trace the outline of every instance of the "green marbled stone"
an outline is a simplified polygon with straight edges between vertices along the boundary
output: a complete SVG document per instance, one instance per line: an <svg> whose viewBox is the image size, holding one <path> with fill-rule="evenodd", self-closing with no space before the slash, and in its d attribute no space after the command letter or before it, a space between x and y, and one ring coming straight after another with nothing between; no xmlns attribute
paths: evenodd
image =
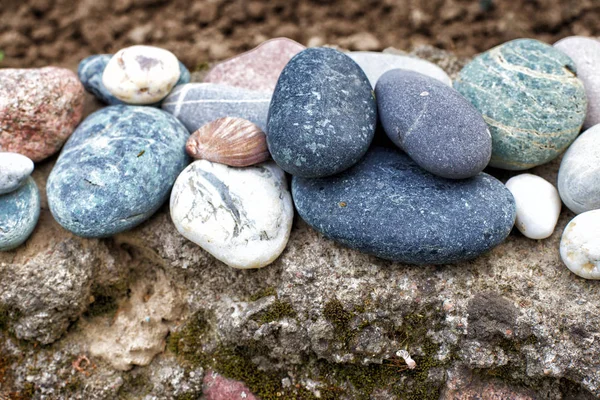
<svg viewBox="0 0 600 400"><path fill-rule="evenodd" d="M479 55L463 68L454 84L455 89L468 99L482 114L490 129L493 145L490 166L511 170L522 170L546 163L560 155L578 135L585 118L587 103L583 84L577 76L575 64L567 55L547 44L531 39L519 39L505 43Z"/></svg>

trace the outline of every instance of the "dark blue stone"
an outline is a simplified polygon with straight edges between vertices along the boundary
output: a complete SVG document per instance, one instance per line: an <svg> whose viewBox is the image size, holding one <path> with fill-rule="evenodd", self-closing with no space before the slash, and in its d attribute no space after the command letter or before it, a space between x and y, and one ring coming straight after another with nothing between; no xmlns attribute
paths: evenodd
<svg viewBox="0 0 600 400"><path fill-rule="evenodd" d="M78 76L85 89L101 101L109 105L126 104L113 96L106 88L102 82L102 75L107 64L112 57L112 54L102 54L85 57L80 63L78 67ZM179 61L181 75L176 85L189 83L191 78L189 70ZM160 102L150 105L156 107L160 106Z"/></svg>
<svg viewBox="0 0 600 400"><path fill-rule="evenodd" d="M161 110L149 107L116 105L104 108L92 114L81 123L66 143L47 181L47 194L50 209L56 220L67 230L84 237L105 237L132 228L150 217L165 202L178 175L189 162L184 148L189 135L187 130L176 118Z"/></svg>
<svg viewBox="0 0 600 400"><path fill-rule="evenodd" d="M474 258L502 242L510 232L515 221L516 209L513 197L501 182L483 172L470 179L454 180L438 177L420 168L406 155L396 150L375 147L354 167L336 176L317 179L293 177L292 186L293 199L300 215L307 223L327 237L351 248L386 259L413 264L447 264Z"/></svg>
<svg viewBox="0 0 600 400"><path fill-rule="evenodd" d="M413 71L397 69L386 72L378 81L375 90L377 99L379 117L388 136L396 145L402 149L420 166L428 171L445 178L460 179L475 176L486 167L491 157L492 143L490 132L482 116L472 104L454 89L435 79Z"/></svg>
<svg viewBox="0 0 600 400"><path fill-rule="evenodd" d="M36 184L33 179L29 176L19 188L12 192L0 196L0 251L5 251L13 249L25 242L36 226L40 213L40 201L39 192Z"/></svg>
<svg viewBox="0 0 600 400"><path fill-rule="evenodd" d="M370 83L362 70L351 58L336 50L328 48L311 48L298 53L284 68L276 86L270 105L267 128L267 138L268 146L273 158L282 169L291 174L304 177L322 177L338 173L354 165L366 152L373 138L377 120L376 102Z"/></svg>

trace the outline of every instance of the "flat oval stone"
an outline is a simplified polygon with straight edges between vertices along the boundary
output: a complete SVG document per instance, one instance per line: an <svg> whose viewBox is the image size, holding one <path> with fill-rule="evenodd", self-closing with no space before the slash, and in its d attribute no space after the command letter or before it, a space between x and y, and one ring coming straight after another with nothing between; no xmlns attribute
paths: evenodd
<svg viewBox="0 0 600 400"><path fill-rule="evenodd" d="M50 210L59 224L77 235L87 237L105 237L130 229L150 217L168 198L170 190L178 175L189 162L184 147L189 134L181 123L164 111L150 107L116 105L104 108L90 115L77 129L65 146L47 181L47 193Z"/></svg>
<svg viewBox="0 0 600 400"><path fill-rule="evenodd" d="M451 180L435 176L418 167L408 156L396 150L376 147L370 150L359 164L336 176L318 179L310 179L294 177L292 181L292 194L298 213L307 223L327 237L346 246L382 258L409 264L441 264L452 263L474 258L501 243L509 234L514 224L516 211L513 197L503 184L489 175L482 173L470 179Z"/></svg>
<svg viewBox="0 0 600 400"><path fill-rule="evenodd" d="M421 73L437 80L451 87L453 82L446 72L436 65L425 60L415 57L378 52L360 51L346 53L351 58L362 68L374 89L377 82L382 75L390 70L397 69L409 70Z"/></svg>
<svg viewBox="0 0 600 400"><path fill-rule="evenodd" d="M111 95L128 104L151 104L161 101L171 90L175 86L181 75L178 61L174 54L164 49L152 46L137 45L120 50L110 59L105 68L102 77L102 82Z"/></svg>
<svg viewBox="0 0 600 400"><path fill-rule="evenodd" d="M113 55L111 54L100 54L86 57L79 63L78 70L78 75L81 82L86 90L91 93L99 100L109 105L126 104L118 99L109 92L102 82L102 75L106 66ZM189 83L191 78L190 72L183 63L179 62L180 73L180 77L176 85ZM160 106L160 103L155 103L151 106Z"/></svg>
<svg viewBox="0 0 600 400"><path fill-rule="evenodd" d="M170 203L171 217L178 231L185 237L203 248L215 257L231 267L243 269L263 267L273 262L283 251L288 241L293 219L293 207L284 172L272 162L244 168L234 168L205 160L192 162L179 176L173 188Z"/></svg>
<svg viewBox="0 0 600 400"><path fill-rule="evenodd" d="M255 91L220 84L208 83L191 83L184 85L177 86L162 103L162 108L179 119L191 133L208 123L222 117L236 117L248 120L256 124L264 131L266 127L269 106L271 99L271 93Z"/></svg>
<svg viewBox="0 0 600 400"><path fill-rule="evenodd" d="M596 209L600 209L600 124L589 129L579 136L566 152L561 162L558 175L558 189L562 200L569 209L577 214Z"/></svg>
<svg viewBox="0 0 600 400"><path fill-rule="evenodd" d="M410 156L419 166L432 173L446 178L461 179L475 176L486 167L490 159L492 148L492 140L487 125L477 110L457 91L435 79L413 71L396 69L386 72L379 80L376 87L378 111L383 128L390 139Z"/></svg>
<svg viewBox="0 0 600 400"><path fill-rule="evenodd" d="M267 131L267 142L273 158L282 169L293 175L308 177L321 177L336 174L355 164L366 152L373 138L377 120L376 103L368 79L358 65L347 56L336 50L329 48L310 48L296 55L285 67L279 79L270 105Z"/></svg>
<svg viewBox="0 0 600 400"><path fill-rule="evenodd" d="M40 198L38 189L36 184L32 178L28 177L25 181L18 189L7 194L0 195L0 251L6 251L14 249L24 243L34 230L40 215Z"/></svg>
<svg viewBox="0 0 600 400"><path fill-rule="evenodd" d="M293 56L306 48L304 46L290 39L284 38L274 38L263 43L253 49L222 62L214 66L204 78L204 82L223 84L242 88L252 90L272 92L283 69Z"/></svg>
<svg viewBox="0 0 600 400"><path fill-rule="evenodd" d="M591 210L583 213L572 219L566 227L563 233L560 244L560 254L562 259L565 264L572 272L581 277L588 279L600 279L600 210Z"/></svg>
<svg viewBox="0 0 600 400"><path fill-rule="evenodd" d="M482 114L489 126L493 141L493 148L490 166L511 170L522 170L546 163L560 155L578 135L585 117L587 104L583 84L577 77L575 64L567 55L547 44L531 39L518 39L500 45L474 58L460 73L453 86L472 103Z"/></svg>
<svg viewBox="0 0 600 400"><path fill-rule="evenodd" d="M517 214L515 224L519 231L525 236L532 239L544 239L552 235L559 217L562 203L557 190L553 185L544 179L538 176L530 174L521 174L511 178L506 182L506 186L513 195L516 203Z"/></svg>
<svg viewBox="0 0 600 400"><path fill-rule="evenodd" d="M600 41L593 38L578 36L573 36L562 39L554 44L554 47L565 53L572 59L576 66L577 70L577 76L582 80L585 90L588 102L587 114L584 123L584 130L600 123L600 72Z"/></svg>
<svg viewBox="0 0 600 400"><path fill-rule="evenodd" d="M31 174L33 172L34 166L33 162L27 157L17 153L0 152L0 195L12 192L21 186L21 185Z"/></svg>
<svg viewBox="0 0 600 400"><path fill-rule="evenodd" d="M35 162L39 162L57 152L71 134L82 118L84 102L84 89L75 74L67 69L55 67L46 67L38 69L0 69L0 151L20 153L26 156Z"/></svg>

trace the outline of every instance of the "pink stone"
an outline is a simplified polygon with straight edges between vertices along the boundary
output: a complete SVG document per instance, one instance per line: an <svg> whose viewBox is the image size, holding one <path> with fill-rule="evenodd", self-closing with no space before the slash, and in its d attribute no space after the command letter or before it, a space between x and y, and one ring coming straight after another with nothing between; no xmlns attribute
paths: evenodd
<svg viewBox="0 0 600 400"><path fill-rule="evenodd" d="M212 371L207 371L204 377L203 384L203 395L205 400L236 400L240 399L249 400L259 400L256 396L252 394L248 388L241 382L225 378L217 373Z"/></svg>
<svg viewBox="0 0 600 400"><path fill-rule="evenodd" d="M204 82L218 83L252 90L263 91L274 91L278 79L283 69L292 57L306 48L302 45L290 39L284 38L276 38L267 41L249 51L236 56L214 66L208 73L204 79Z"/></svg>
<svg viewBox="0 0 600 400"><path fill-rule="evenodd" d="M82 117L84 105L84 89L76 74L67 69L55 67L47 67L38 69L0 69L0 151L20 153L37 162L42 160L57 152L72 133Z"/></svg>

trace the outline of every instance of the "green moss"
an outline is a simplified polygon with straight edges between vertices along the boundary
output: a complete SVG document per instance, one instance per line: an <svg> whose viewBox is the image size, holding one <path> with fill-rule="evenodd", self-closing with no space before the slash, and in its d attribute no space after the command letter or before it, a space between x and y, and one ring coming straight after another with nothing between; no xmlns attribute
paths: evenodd
<svg viewBox="0 0 600 400"><path fill-rule="evenodd" d="M4 306L0 305L0 330L4 331L8 329L9 325L9 320L10 316L8 311Z"/></svg>
<svg viewBox="0 0 600 400"><path fill-rule="evenodd" d="M209 320L209 315L205 310L200 310L194 314L180 331L171 333L167 339L167 349L173 353L182 357L193 365L201 365L205 363L207 356L202 351L202 343L203 337L210 329Z"/></svg>
<svg viewBox="0 0 600 400"><path fill-rule="evenodd" d="M138 375L126 374L124 376L124 383L119 389L117 393L119 398L126 399L136 399L141 398L150 393L153 389L153 385L147 376L141 373L137 374Z"/></svg>
<svg viewBox="0 0 600 400"><path fill-rule="evenodd" d="M197 400L201 398L200 394L192 393L184 393L175 397L175 400Z"/></svg>
<svg viewBox="0 0 600 400"><path fill-rule="evenodd" d="M256 321L261 325L267 323L280 320L287 317L292 318L296 318L297 314L289 302L284 302L278 299L266 309L252 316L252 319Z"/></svg>
<svg viewBox="0 0 600 400"><path fill-rule="evenodd" d="M337 298L333 298L324 305L323 314L326 320L330 322L334 327L334 334L337 340L338 340L347 346L349 341L358 333L358 330L351 330L350 324L355 315L355 314L344 309L343 305Z"/></svg>
<svg viewBox="0 0 600 400"><path fill-rule="evenodd" d="M272 296L277 296L276 288L272 287L269 287L262 289L259 291L250 296L249 300L253 302L265 297Z"/></svg>
<svg viewBox="0 0 600 400"><path fill-rule="evenodd" d="M206 71L210 68L210 64L207 62L199 62L193 70L193 72L197 72Z"/></svg>

